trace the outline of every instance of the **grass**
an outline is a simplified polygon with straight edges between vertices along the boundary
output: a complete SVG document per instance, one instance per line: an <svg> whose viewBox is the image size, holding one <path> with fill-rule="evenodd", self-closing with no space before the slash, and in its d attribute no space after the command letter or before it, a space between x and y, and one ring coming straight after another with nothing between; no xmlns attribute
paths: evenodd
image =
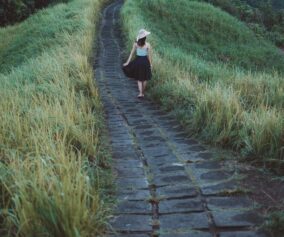
<svg viewBox="0 0 284 237"><path fill-rule="evenodd" d="M0 97L0 145L0 209L2 234L8 236L98 236L104 231L108 214L106 190L112 185L108 168L109 156L103 135L104 131L104 125L102 115L102 108L94 81L91 60L94 38L99 15L103 0L74 0L67 3L57 5L38 12L20 24L0 29Z"/></svg>
<svg viewBox="0 0 284 237"><path fill-rule="evenodd" d="M149 39L154 49L154 77L151 84L150 93L153 99L161 103L165 109L173 111L189 132L198 136L207 142L237 150L245 157L269 164L269 160L278 160L279 164L284 162L284 88L283 71L284 56L277 48L267 41L257 38L247 26L223 11L203 2L180 0L176 2L163 0L135 1L127 0L122 11L123 26L128 45L132 45L138 30L143 27L153 32Z"/></svg>

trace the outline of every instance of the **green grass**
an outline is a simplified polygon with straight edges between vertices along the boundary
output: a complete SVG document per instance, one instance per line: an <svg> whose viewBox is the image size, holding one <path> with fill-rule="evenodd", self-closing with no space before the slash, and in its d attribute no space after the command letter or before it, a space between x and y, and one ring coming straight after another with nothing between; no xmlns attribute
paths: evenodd
<svg viewBox="0 0 284 237"><path fill-rule="evenodd" d="M155 37L162 43L158 45L165 48L171 48L178 43L178 49L183 53L192 55L204 60L215 63L218 62L225 62L227 65L236 66L252 70L266 70L274 68L284 72L283 66L284 58L281 54L278 49L268 42L258 39L249 28L239 21L226 13L215 8L210 5L197 2L180 0L175 5L169 1L157 0L159 1L147 1L140 6L145 9L143 12L143 18L150 23L149 27L155 30ZM166 24L161 24L161 22L166 22Z"/></svg>
<svg viewBox="0 0 284 237"><path fill-rule="evenodd" d="M196 134L205 141L225 147L230 147L241 152L244 157L253 158L263 162L268 162L275 159L283 163L284 155L284 80L283 76L284 55L277 48L267 41L257 38L247 26L223 11L208 4L197 1L180 0L176 2L163 0L133 1L127 0L122 11L123 25L128 45L132 45L138 30L143 27L153 32L149 38L154 48L154 76L150 90L153 99L160 102L165 109L173 111L190 133Z"/></svg>
<svg viewBox="0 0 284 237"><path fill-rule="evenodd" d="M0 29L0 97L0 145L0 202L1 228L7 236L77 236L99 236L104 230L109 212L105 190L111 186L110 173L107 168L109 161L109 155L103 135L105 129L102 116L102 108L94 82L91 60L96 27L103 0L74 0L64 4L59 4L41 11L17 25Z"/></svg>
<svg viewBox="0 0 284 237"><path fill-rule="evenodd" d="M283 32L284 24L283 17L284 19L284 12L281 8L280 2L267 0L247 0L243 1L235 0L200 0L200 1L209 3L214 5L229 13L233 16L246 23L249 28L254 31L256 36L259 38L264 38L268 40L280 48L284 48L284 36Z"/></svg>

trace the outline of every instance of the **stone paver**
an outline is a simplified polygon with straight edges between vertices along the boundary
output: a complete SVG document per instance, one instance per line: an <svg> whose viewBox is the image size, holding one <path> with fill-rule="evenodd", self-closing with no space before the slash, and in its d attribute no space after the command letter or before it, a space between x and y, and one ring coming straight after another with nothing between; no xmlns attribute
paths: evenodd
<svg viewBox="0 0 284 237"><path fill-rule="evenodd" d="M117 195L119 200L139 201L148 200L151 198L151 194L150 194L149 190L139 190L133 189L135 190L122 189L118 189L117 191Z"/></svg>
<svg viewBox="0 0 284 237"><path fill-rule="evenodd" d="M148 187L148 183L146 177L143 177L143 179L139 178L141 177L133 178L128 178L120 177L116 179L116 183L118 188L121 189L129 189L133 190L138 189L147 189Z"/></svg>
<svg viewBox="0 0 284 237"><path fill-rule="evenodd" d="M160 237L212 237L214 236L210 233L206 232L202 232L190 231L191 232L181 233L174 233L162 234L158 236Z"/></svg>
<svg viewBox="0 0 284 237"><path fill-rule="evenodd" d="M231 197L213 197L207 198L207 203L209 210L232 209L230 210L234 209L239 210L243 209L245 210L252 209L254 206L253 202L251 201L247 198L243 196L233 196Z"/></svg>
<svg viewBox="0 0 284 237"><path fill-rule="evenodd" d="M262 223L263 219L254 212L252 211L247 211L224 210L220 211L213 211L212 213L215 223L217 227L247 227L251 226L252 227L258 225Z"/></svg>
<svg viewBox="0 0 284 237"><path fill-rule="evenodd" d="M172 173L165 172L164 174L154 177L154 181L157 186L171 185L176 184L186 183L190 183L191 181L187 174L184 172L178 172Z"/></svg>
<svg viewBox="0 0 284 237"><path fill-rule="evenodd" d="M151 206L146 200L144 201L130 201L126 199L127 200L120 200L115 211L115 213L120 214L147 214L151 215L152 211Z"/></svg>
<svg viewBox="0 0 284 237"><path fill-rule="evenodd" d="M166 200L160 201L159 206L159 213L162 214L179 213L183 213L201 211L202 213L203 209L202 203L200 199L196 199L190 198L192 199L183 199L179 200L179 199L170 200Z"/></svg>
<svg viewBox="0 0 284 237"><path fill-rule="evenodd" d="M154 103L146 99L137 99L137 87L136 82L125 77L121 69L122 59L122 44L119 22L119 12L124 0L116 0L106 6L102 13L101 26L99 32L97 61L95 63L95 76L105 111L105 117L109 132L109 139L112 151L113 161L113 169L115 177L117 204L110 222L113 232L109 236L142 237L149 236L172 237L208 237L212 236L229 237L264 237L253 231L243 231L250 229L255 229L263 220L252 210L253 204L239 193L238 184L234 169L229 169L216 160L217 154L187 135L173 116L163 111Z"/></svg>
<svg viewBox="0 0 284 237"><path fill-rule="evenodd" d="M156 192L158 197L163 200L164 199L182 199L186 198L195 197L199 194L198 193L196 189L193 185L187 184L178 184L180 185L168 186L157 188Z"/></svg>
<svg viewBox="0 0 284 237"><path fill-rule="evenodd" d="M113 234L111 235L107 236L109 237L149 237L149 235L143 234Z"/></svg>
<svg viewBox="0 0 284 237"><path fill-rule="evenodd" d="M171 230L176 230L197 229L204 229L209 228L208 219L205 213L189 213L187 214L176 214L164 215L160 216L159 221L160 219L160 224L161 230L166 230L164 231Z"/></svg>
<svg viewBox="0 0 284 237"><path fill-rule="evenodd" d="M249 231L242 231L238 232L232 232L222 233L221 232L220 237L265 237L266 235L262 233L260 233Z"/></svg>
<svg viewBox="0 0 284 237"><path fill-rule="evenodd" d="M148 232L152 231L152 220L150 216L144 215L140 215L132 214L134 215L126 214L121 214L123 215L118 215L113 219L111 221L112 227L118 232Z"/></svg>
<svg viewBox="0 0 284 237"><path fill-rule="evenodd" d="M234 180L228 180L230 181L226 181L214 184L203 183L200 187L203 195L221 195L234 193L239 191L239 188L237 182Z"/></svg>

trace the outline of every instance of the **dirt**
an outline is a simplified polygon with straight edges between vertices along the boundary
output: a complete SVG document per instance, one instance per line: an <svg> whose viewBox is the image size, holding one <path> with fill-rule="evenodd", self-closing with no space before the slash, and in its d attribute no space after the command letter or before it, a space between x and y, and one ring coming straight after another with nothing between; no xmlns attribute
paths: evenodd
<svg viewBox="0 0 284 237"><path fill-rule="evenodd" d="M241 184L244 189L249 190L248 196L254 201L259 204L259 211L266 216L270 213L274 211L284 211L284 177L274 175L273 173L266 171L262 171L254 167L246 165L242 168L241 173L246 177L242 180Z"/></svg>

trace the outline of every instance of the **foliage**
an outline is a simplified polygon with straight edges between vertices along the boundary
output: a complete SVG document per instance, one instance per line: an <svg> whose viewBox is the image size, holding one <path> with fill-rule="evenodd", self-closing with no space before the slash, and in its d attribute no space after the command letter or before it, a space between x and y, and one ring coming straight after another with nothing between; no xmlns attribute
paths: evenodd
<svg viewBox="0 0 284 237"><path fill-rule="evenodd" d="M66 2L69 0L0 0L0 26L4 26L5 25L10 24L21 21L27 18L30 14L34 13L37 9L40 9L45 7L51 4L62 2Z"/></svg>
<svg viewBox="0 0 284 237"><path fill-rule="evenodd" d="M94 24L98 19L103 0L75 0L65 4L59 4L36 13L25 21L17 25L7 27L0 30L0 56L1 60L0 75L0 111L0 209L1 231L5 230L6 236L48 236L52 237L99 236L103 231L108 213L106 202L105 189L109 187L111 183L108 169L108 154L102 134L104 130L101 105L98 97L98 93L93 81L93 73L90 58L96 28Z"/></svg>
<svg viewBox="0 0 284 237"><path fill-rule="evenodd" d="M270 40L280 47L284 47L284 5L283 1L259 0L248 0L244 1L238 0L203 0L214 5L219 7L241 20L247 23L259 36L264 37ZM262 30L258 31L260 27Z"/></svg>

